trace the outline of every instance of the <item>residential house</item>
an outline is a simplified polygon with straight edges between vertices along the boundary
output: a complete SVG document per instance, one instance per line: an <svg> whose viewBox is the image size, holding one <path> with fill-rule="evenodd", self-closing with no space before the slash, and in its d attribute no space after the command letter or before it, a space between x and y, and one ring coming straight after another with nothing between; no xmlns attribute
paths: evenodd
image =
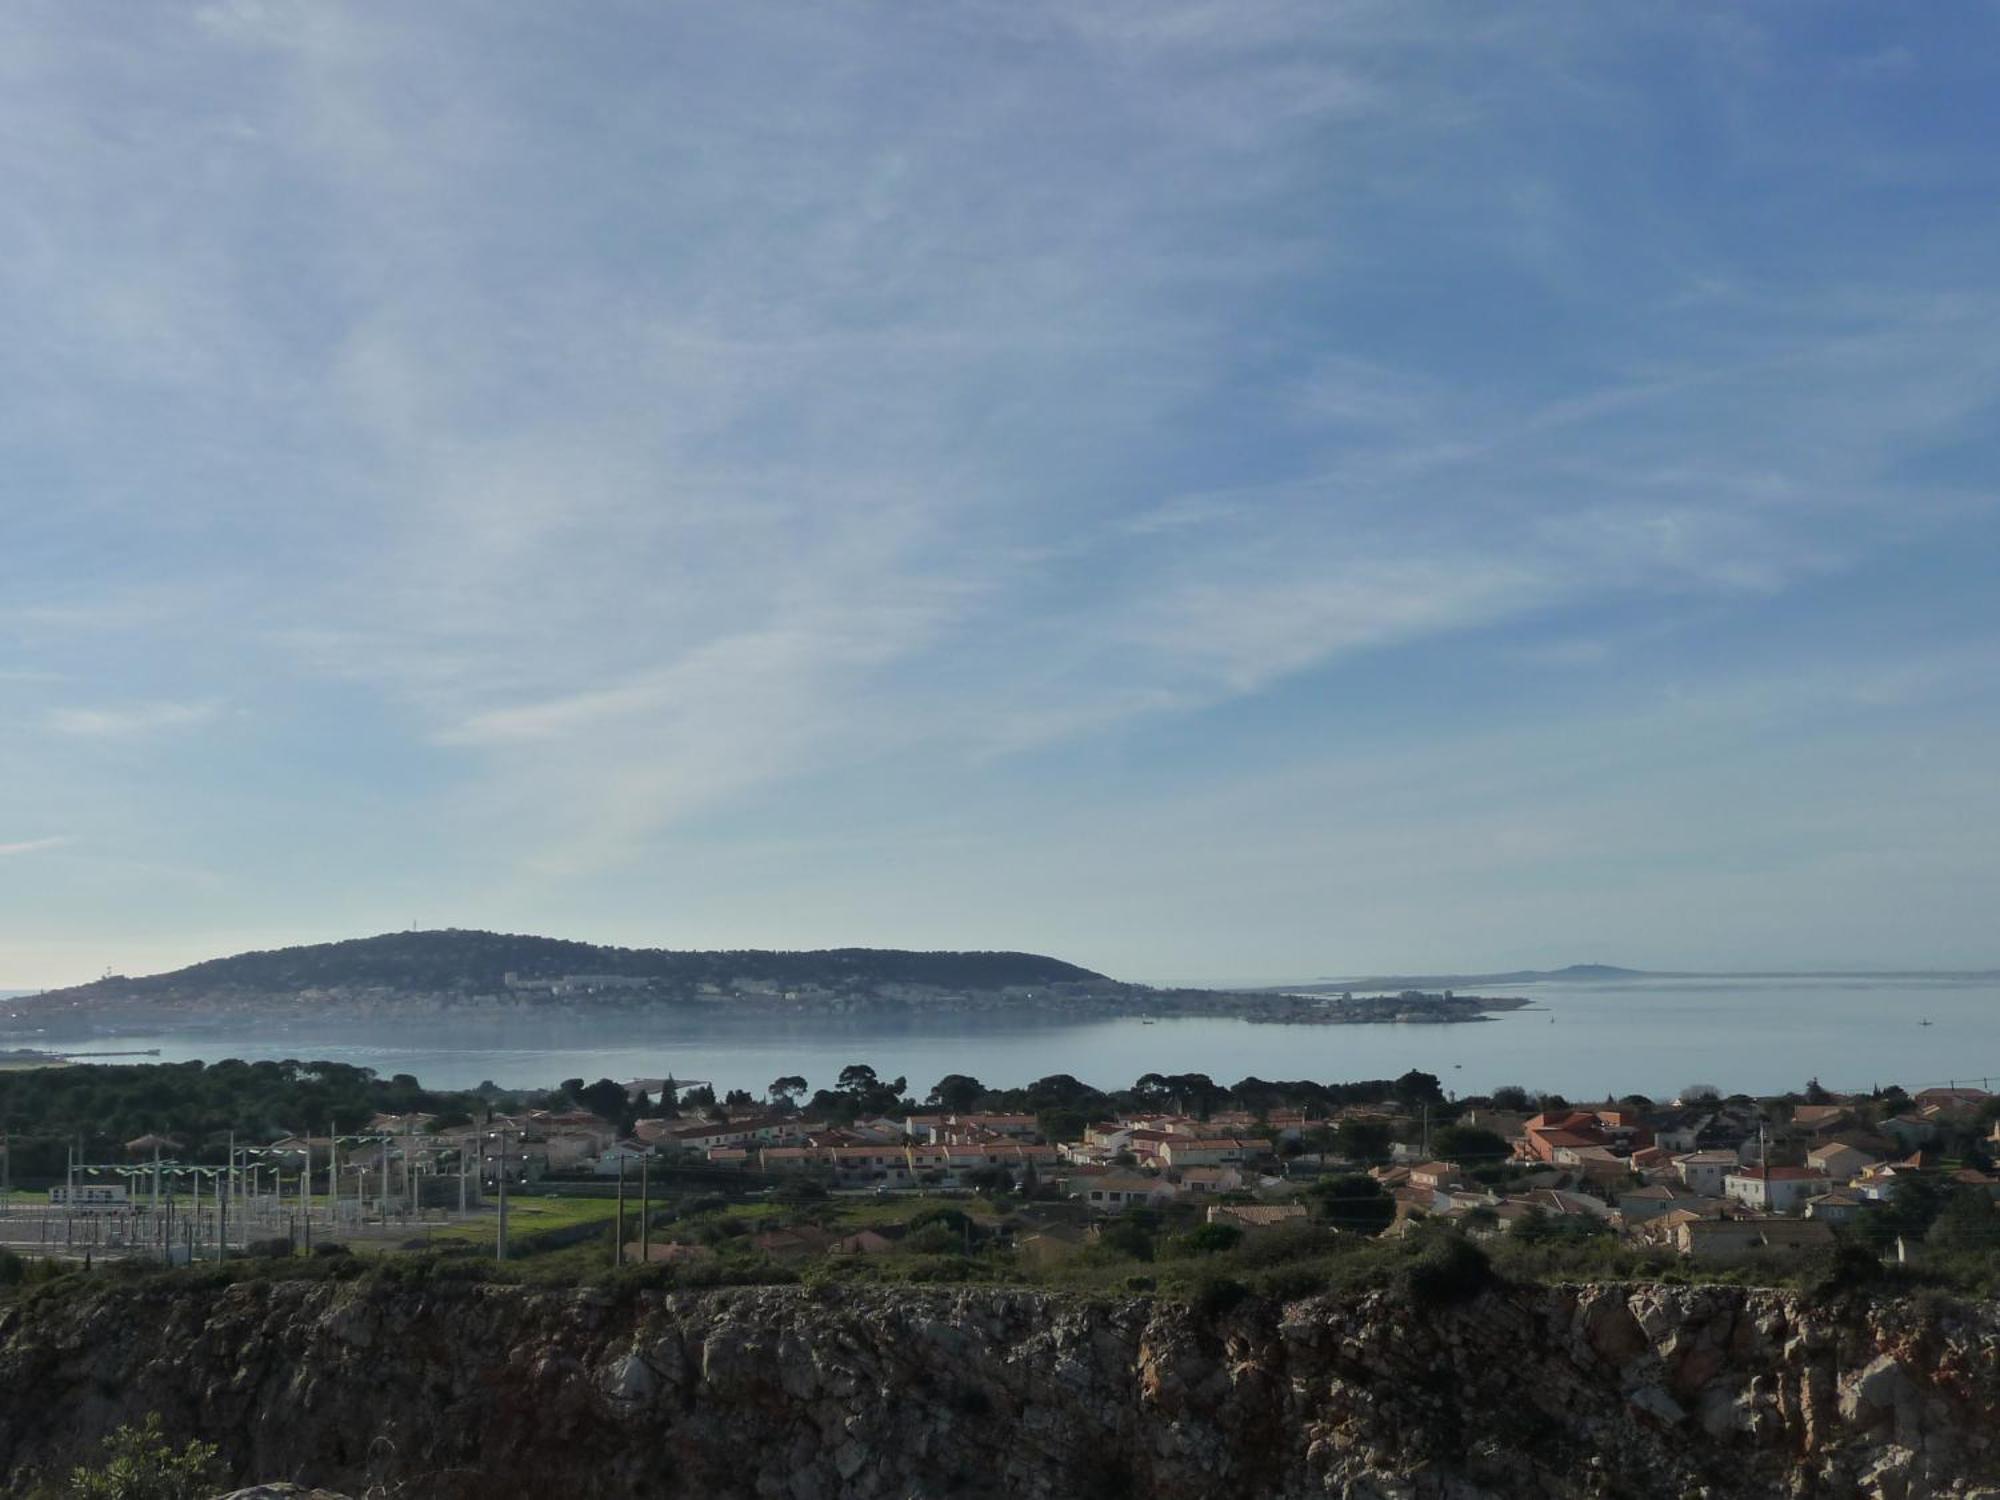
<svg viewBox="0 0 2000 1500"><path fill-rule="evenodd" d="M1457 1187L1463 1180L1463 1174L1456 1163L1444 1161L1428 1161L1412 1166L1409 1170L1409 1182L1412 1186L1436 1191Z"/></svg>
<svg viewBox="0 0 2000 1500"><path fill-rule="evenodd" d="M1557 1163L1572 1169L1587 1183L1594 1187L1611 1187L1624 1183L1632 1174L1627 1160L1614 1154L1607 1147L1584 1147L1580 1148L1564 1148L1558 1152Z"/></svg>
<svg viewBox="0 0 2000 1500"><path fill-rule="evenodd" d="M1237 1164L1270 1153L1269 1140L1233 1136L1189 1139L1171 1138L1160 1146L1159 1156L1167 1168Z"/></svg>
<svg viewBox="0 0 2000 1500"><path fill-rule="evenodd" d="M1699 1214L1704 1208L1712 1208L1715 1201L1685 1189L1678 1190L1662 1183L1620 1192L1615 1204L1625 1224L1631 1225L1679 1210L1693 1211Z"/></svg>
<svg viewBox="0 0 2000 1500"><path fill-rule="evenodd" d="M1234 1166L1185 1167L1173 1175L1185 1192L1193 1194L1216 1194L1242 1190L1245 1180L1242 1171Z"/></svg>
<svg viewBox="0 0 2000 1500"><path fill-rule="evenodd" d="M1700 1134L1714 1117L1711 1111L1682 1109L1656 1114L1652 1117L1651 1124L1655 1145L1675 1155L1698 1151Z"/></svg>
<svg viewBox="0 0 2000 1500"><path fill-rule="evenodd" d="M1852 1128L1857 1122L1851 1107L1845 1104L1803 1105L1794 1107L1789 1126L1794 1133L1816 1138L1825 1138L1840 1130Z"/></svg>
<svg viewBox="0 0 2000 1500"><path fill-rule="evenodd" d="M1936 1110L1955 1115L1974 1113L1993 1097L1987 1090L1965 1086L1925 1088L1912 1097L1912 1104L1919 1111Z"/></svg>
<svg viewBox="0 0 2000 1500"><path fill-rule="evenodd" d="M1596 1112L1578 1110L1537 1115L1526 1122L1523 1129L1526 1158L1551 1163L1563 1160L1562 1153L1594 1148L1628 1150L1653 1144L1652 1134L1632 1111L1609 1108Z"/></svg>
<svg viewBox="0 0 2000 1500"><path fill-rule="evenodd" d="M1620 1106L1606 1106L1593 1111L1600 1128L1606 1135L1606 1144L1627 1155L1632 1150L1654 1145L1655 1138L1650 1126L1642 1114L1636 1110Z"/></svg>
<svg viewBox="0 0 2000 1500"><path fill-rule="evenodd" d="M1740 1168L1723 1177L1724 1196L1747 1206L1776 1214L1790 1213L1801 1208L1809 1198L1829 1191L1833 1185L1826 1174L1808 1167L1761 1166Z"/></svg>
<svg viewBox="0 0 2000 1500"><path fill-rule="evenodd" d="M1805 1164L1810 1168L1824 1172L1837 1183L1850 1181L1868 1167L1876 1165L1878 1159L1856 1148L1837 1141L1831 1141L1814 1146L1807 1154Z"/></svg>
<svg viewBox="0 0 2000 1500"><path fill-rule="evenodd" d="M1738 1155L1734 1150L1707 1150L1693 1152L1676 1158L1674 1165L1683 1183L1697 1194L1712 1197L1722 1197L1724 1178L1740 1166Z"/></svg>
<svg viewBox="0 0 2000 1500"><path fill-rule="evenodd" d="M1131 1207L1150 1206L1170 1201L1179 1194L1178 1188L1164 1178L1126 1173L1108 1173L1100 1176L1072 1178L1068 1195L1083 1199L1093 1210L1115 1214Z"/></svg>
<svg viewBox="0 0 2000 1500"><path fill-rule="evenodd" d="M1215 1205L1208 1208L1206 1218L1208 1223L1229 1225L1245 1231L1263 1230L1287 1224L1303 1224L1309 1221L1309 1212L1302 1203L1279 1204Z"/></svg>
<svg viewBox="0 0 2000 1500"><path fill-rule="evenodd" d="M1810 1198L1805 1206L1805 1218L1822 1222L1837 1226L1852 1222L1864 1208L1867 1200L1855 1191L1843 1188L1837 1188L1832 1191Z"/></svg>
<svg viewBox="0 0 2000 1500"><path fill-rule="evenodd" d="M1556 1189L1543 1188L1509 1196L1502 1205L1510 1203L1539 1210L1553 1217L1572 1217L1608 1221L1614 1210L1605 1202L1590 1196Z"/></svg>

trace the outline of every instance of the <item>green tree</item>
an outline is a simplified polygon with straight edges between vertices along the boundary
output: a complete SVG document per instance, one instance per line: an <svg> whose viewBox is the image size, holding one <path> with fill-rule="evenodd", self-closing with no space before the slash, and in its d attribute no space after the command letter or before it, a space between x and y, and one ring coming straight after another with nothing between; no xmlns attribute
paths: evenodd
<svg viewBox="0 0 2000 1500"><path fill-rule="evenodd" d="M1512 1151L1505 1139L1493 1131L1471 1126L1447 1125L1434 1132L1432 1140L1433 1153L1440 1159L1455 1162L1468 1167L1505 1161L1511 1157Z"/></svg>
<svg viewBox="0 0 2000 1500"><path fill-rule="evenodd" d="M1442 1104L1446 1100L1439 1078L1435 1075L1412 1069L1395 1080L1396 1096L1408 1104Z"/></svg>
<svg viewBox="0 0 2000 1500"><path fill-rule="evenodd" d="M615 1124L623 1125L630 1115L631 1105L624 1087L609 1078L601 1078L587 1087L570 1091L573 1098L586 1109Z"/></svg>
<svg viewBox="0 0 2000 1500"><path fill-rule="evenodd" d="M66 1493L70 1500L197 1500L212 1493L223 1480L216 1445L193 1440L176 1450L167 1435L159 1413L153 1412L139 1426L123 1425L103 1442L106 1462L94 1467L78 1467L72 1472Z"/></svg>
<svg viewBox="0 0 2000 1500"><path fill-rule="evenodd" d="M1235 1248L1243 1238L1242 1231L1233 1225L1204 1223L1169 1238L1163 1247L1163 1251L1169 1258L1191 1258L1226 1252Z"/></svg>
<svg viewBox="0 0 2000 1500"><path fill-rule="evenodd" d="M1985 1251L1992 1245L1996 1226L1996 1218L1991 1199L1984 1188L1968 1187L1952 1192L1931 1224L1926 1235L1926 1243L1947 1251Z"/></svg>
<svg viewBox="0 0 2000 1500"><path fill-rule="evenodd" d="M1335 1129L1333 1136L1335 1151L1350 1160L1365 1162L1381 1160L1387 1156L1393 1139L1391 1127L1383 1121L1350 1118L1342 1120Z"/></svg>
<svg viewBox="0 0 2000 1500"><path fill-rule="evenodd" d="M950 1113L958 1114L972 1110L986 1092L985 1087L976 1078L963 1074L953 1073L940 1080L930 1092L927 1102Z"/></svg>
<svg viewBox="0 0 2000 1500"><path fill-rule="evenodd" d="M1143 1223L1133 1217L1121 1217L1102 1224L1097 1235L1097 1243L1120 1254L1144 1261L1152 1261L1154 1253L1153 1238Z"/></svg>
<svg viewBox="0 0 2000 1500"><path fill-rule="evenodd" d="M809 1085L807 1078L800 1075L784 1075L775 1079L769 1086L768 1092L773 1101L787 1107L795 1103L798 1097L807 1092Z"/></svg>

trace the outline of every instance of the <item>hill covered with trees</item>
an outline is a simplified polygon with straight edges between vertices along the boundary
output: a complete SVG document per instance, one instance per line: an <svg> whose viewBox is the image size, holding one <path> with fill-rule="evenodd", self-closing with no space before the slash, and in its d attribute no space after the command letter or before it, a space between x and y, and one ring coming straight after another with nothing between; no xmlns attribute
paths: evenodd
<svg viewBox="0 0 2000 1500"><path fill-rule="evenodd" d="M343 988L421 992L484 992L594 978L647 983L667 991L742 984L823 990L915 986L955 990L999 990L1055 984L1103 984L1104 976L1054 958L1013 952L910 952L896 948L824 948L789 953L758 950L679 952L665 948L619 948L518 934L446 928L236 954L144 978L114 976L45 997L132 1000L228 990L274 993Z"/></svg>

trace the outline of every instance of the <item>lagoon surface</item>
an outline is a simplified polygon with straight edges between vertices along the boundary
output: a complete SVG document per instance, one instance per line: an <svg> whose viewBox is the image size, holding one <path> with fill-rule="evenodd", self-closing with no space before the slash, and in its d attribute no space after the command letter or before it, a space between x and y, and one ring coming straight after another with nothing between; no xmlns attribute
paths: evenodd
<svg viewBox="0 0 2000 1500"><path fill-rule="evenodd" d="M1817 1079L1831 1089L1856 1089L1893 1081L1911 1088L1964 1080L2000 1082L2000 984L1990 980L1819 978L1815 979L1652 979L1601 985L1547 983L1491 991L1531 998L1534 1006L1471 1024L1330 1026L1258 1024L1217 1018L1011 1023L986 1017L927 1018L920 1028L879 1017L824 1020L663 1016L589 1029L485 1021L358 1030L303 1026L258 1031L104 1035L87 1043L47 1043L91 1052L158 1048L161 1060L319 1058L414 1075L433 1087L546 1086L567 1077L679 1077L759 1092L779 1074L804 1074L814 1087L829 1086L847 1063L867 1062L886 1079L904 1075L918 1098L946 1073L968 1073L996 1087L1064 1071L1105 1089L1124 1086L1146 1072L1203 1072L1227 1084L1249 1075L1339 1081L1395 1076L1413 1067L1436 1074L1453 1093L1482 1093L1509 1082L1583 1098L1636 1092L1662 1098L1696 1082L1730 1091L1777 1092ZM40 1039L16 1035L11 1045L35 1045Z"/></svg>

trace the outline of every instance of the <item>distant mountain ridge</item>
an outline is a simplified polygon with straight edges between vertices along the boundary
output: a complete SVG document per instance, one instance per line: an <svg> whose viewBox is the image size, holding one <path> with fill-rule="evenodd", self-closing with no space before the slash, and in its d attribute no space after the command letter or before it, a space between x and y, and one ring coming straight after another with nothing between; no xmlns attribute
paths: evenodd
<svg viewBox="0 0 2000 1500"><path fill-rule="evenodd" d="M2000 970L1766 970L1744 971L1648 971L1587 962L1552 970L1526 970L1473 974L1391 975L1315 979L1301 984L1264 987L1272 990L1386 992L1573 983L1610 984L1641 981L1684 980L1870 979L1880 980L1984 981L2000 978Z"/></svg>
<svg viewBox="0 0 2000 1500"><path fill-rule="evenodd" d="M788 951L621 948L568 940L463 929L394 932L371 937L242 953L139 979L117 976L47 993L49 997L115 996L134 999L193 990L244 989L287 991L341 987L375 987L416 991L499 990L512 975L517 982L591 975L691 986L747 980L784 986L894 984L976 989L1105 982L1097 973L1050 957L1016 952L935 952L858 948Z"/></svg>

